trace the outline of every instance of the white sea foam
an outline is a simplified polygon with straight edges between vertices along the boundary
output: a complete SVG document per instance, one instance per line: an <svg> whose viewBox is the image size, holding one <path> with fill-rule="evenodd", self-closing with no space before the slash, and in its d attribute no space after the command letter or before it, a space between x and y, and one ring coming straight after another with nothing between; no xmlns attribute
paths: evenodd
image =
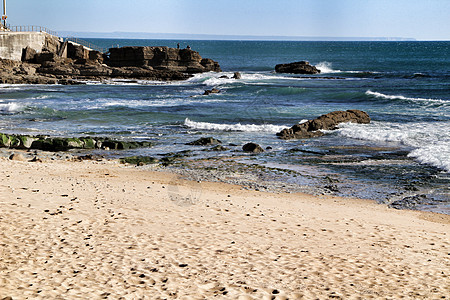
<svg viewBox="0 0 450 300"><path fill-rule="evenodd" d="M322 72L320 73L339 73L343 71L339 70L336 70L332 69L332 63L326 61L322 61L324 62L321 62L314 66L318 69Z"/></svg>
<svg viewBox="0 0 450 300"><path fill-rule="evenodd" d="M241 79L233 79L233 72L223 72L221 73L209 72L205 73L197 74L187 80L182 82L174 83L175 84L204 84L208 86L214 87L238 83L242 83L250 85L255 84L261 85L265 84L269 81L276 80L304 80L304 78L287 76L286 74L279 74L267 72L255 72L257 73L249 72L250 73L244 72L241 73Z"/></svg>
<svg viewBox="0 0 450 300"><path fill-rule="evenodd" d="M206 130L229 131L254 132L263 132L274 133L278 132L287 127L288 126L283 126L268 124L257 125L253 124L243 124L239 123L233 124L222 124L203 122L199 122L191 121L190 119L186 118L184 122L184 125L190 128L200 130Z"/></svg>
<svg viewBox="0 0 450 300"><path fill-rule="evenodd" d="M16 103L12 103L11 102L7 103L0 103L0 112L5 113L14 113L20 111L22 108L22 106Z"/></svg>
<svg viewBox="0 0 450 300"><path fill-rule="evenodd" d="M404 124L392 123L371 122L373 123L362 125L349 123L345 124L341 124L338 133L346 137L379 142L391 142L415 148L408 156L414 158L418 161L425 164L429 164L444 170L450 173L450 131L448 130L450 122L426 123L408 123Z"/></svg>
<svg viewBox="0 0 450 300"><path fill-rule="evenodd" d="M119 99L99 99L93 103L87 102L83 104L85 108L90 110L97 109L107 108L112 107L127 107L131 108L148 107L171 107L185 105L191 105L197 103L214 103L221 102L226 100L216 98L212 98L196 97L197 96L186 98L176 98L164 96L156 99L148 100L141 100Z"/></svg>
<svg viewBox="0 0 450 300"><path fill-rule="evenodd" d="M448 100L437 99L425 98L420 98L406 97L402 95L389 95L377 92L372 92L371 90L367 90L365 93L366 95L373 96L377 98L392 100L396 100L413 101L419 101L432 102L445 103L449 103L450 101Z"/></svg>

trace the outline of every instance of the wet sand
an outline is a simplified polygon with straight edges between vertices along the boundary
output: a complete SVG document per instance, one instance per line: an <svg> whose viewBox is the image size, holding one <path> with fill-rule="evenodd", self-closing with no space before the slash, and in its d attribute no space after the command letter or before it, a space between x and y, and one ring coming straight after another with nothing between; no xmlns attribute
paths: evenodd
<svg viewBox="0 0 450 300"><path fill-rule="evenodd" d="M72 162L61 160L39 162L15 161L0 157L0 299L10 296L14 299L297 299L333 298L354 299L383 298L435 299L450 296L450 216L414 211L400 211L365 200L339 198L330 196L317 197L304 194L270 193L245 190L235 185L180 180L177 175L122 165L112 161L92 161Z"/></svg>

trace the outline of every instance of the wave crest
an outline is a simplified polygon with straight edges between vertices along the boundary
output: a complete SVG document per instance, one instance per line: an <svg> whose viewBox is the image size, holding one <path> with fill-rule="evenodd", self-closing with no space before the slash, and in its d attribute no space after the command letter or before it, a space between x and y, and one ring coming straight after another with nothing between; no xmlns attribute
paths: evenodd
<svg viewBox="0 0 450 300"><path fill-rule="evenodd" d="M22 106L21 106L16 103L11 103L12 102L8 103L0 103L0 112L2 113L6 113L10 114L18 112L22 109Z"/></svg>
<svg viewBox="0 0 450 300"><path fill-rule="evenodd" d="M339 70L336 70L332 69L332 63L325 61L321 62L319 62L315 67L321 71L321 73L339 73L343 71Z"/></svg>
<svg viewBox="0 0 450 300"><path fill-rule="evenodd" d="M288 126L282 126L270 124L264 124L260 125L252 124L243 124L239 123L235 124L222 124L203 122L199 122L191 121L190 119L186 118L184 122L184 125L190 128L200 130L206 130L229 131L254 132L263 132L274 133L278 132L287 127Z"/></svg>
<svg viewBox="0 0 450 300"><path fill-rule="evenodd" d="M418 98L408 97L401 95L389 95L377 92L372 92L371 90L367 90L365 93L366 95L371 96L382 99L395 100L414 101L439 102L437 103L449 103L450 101L448 100L439 99L423 98Z"/></svg>
<svg viewBox="0 0 450 300"><path fill-rule="evenodd" d="M450 122L430 123L403 124L391 123L372 122L372 123L363 125L350 123L341 124L338 133L343 136L358 139L379 142L391 142L396 143L414 148L407 156L412 157L421 163L432 165L450 173L450 133L448 129Z"/></svg>

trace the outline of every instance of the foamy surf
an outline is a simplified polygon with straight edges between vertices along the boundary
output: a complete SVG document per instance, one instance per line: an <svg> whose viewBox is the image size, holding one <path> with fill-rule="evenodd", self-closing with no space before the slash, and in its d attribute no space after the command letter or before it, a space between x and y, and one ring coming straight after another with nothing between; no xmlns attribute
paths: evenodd
<svg viewBox="0 0 450 300"><path fill-rule="evenodd" d="M448 100L438 99L424 98L420 98L408 97L401 95L389 95L377 92L374 92L368 89L365 93L366 95L371 96L382 99L395 100L414 101L436 102L441 103L449 103L450 101Z"/></svg>
<svg viewBox="0 0 450 300"><path fill-rule="evenodd" d="M5 113L10 114L18 112L22 109L22 106L21 106L16 103L11 103L11 102L9 103L0 103L0 113Z"/></svg>
<svg viewBox="0 0 450 300"><path fill-rule="evenodd" d="M339 70L336 70L332 69L332 63L324 61L319 63L318 64L314 66L322 72L320 73L339 73L343 71Z"/></svg>
<svg viewBox="0 0 450 300"><path fill-rule="evenodd" d="M345 137L378 142L396 143L402 145L414 148L408 155L421 163L432 165L450 173L450 131L448 131L450 122L430 123L410 123L406 124L373 122L365 125L351 123L341 124L338 133Z"/></svg>
<svg viewBox="0 0 450 300"><path fill-rule="evenodd" d="M239 123L233 124L222 124L203 122L199 122L191 121L190 119L186 118L184 122L184 125L189 128L199 130L205 130L228 131L253 132L263 132L274 133L278 132L287 127L288 126L283 126L268 124L263 124L259 125L253 124L243 124Z"/></svg>

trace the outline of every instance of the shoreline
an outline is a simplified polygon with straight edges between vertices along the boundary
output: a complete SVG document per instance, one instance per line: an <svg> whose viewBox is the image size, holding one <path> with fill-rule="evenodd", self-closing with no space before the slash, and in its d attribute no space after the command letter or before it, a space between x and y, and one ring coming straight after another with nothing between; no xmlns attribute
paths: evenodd
<svg viewBox="0 0 450 300"><path fill-rule="evenodd" d="M239 186L224 183L183 180L175 173L147 170L107 160L65 161L66 157L59 159L45 159L41 162L15 161L0 157L0 175L2 179L0 190L0 245L0 298L11 296L14 300L29 297L39 299L61 297L65 299L94 298L128 299L135 298L175 298L263 299L291 299L335 297L340 298L431 298L449 295L448 278L450 240L448 236L450 216L434 213L394 209L366 200L343 198L328 195L314 196L298 193L270 193L243 189Z"/></svg>

